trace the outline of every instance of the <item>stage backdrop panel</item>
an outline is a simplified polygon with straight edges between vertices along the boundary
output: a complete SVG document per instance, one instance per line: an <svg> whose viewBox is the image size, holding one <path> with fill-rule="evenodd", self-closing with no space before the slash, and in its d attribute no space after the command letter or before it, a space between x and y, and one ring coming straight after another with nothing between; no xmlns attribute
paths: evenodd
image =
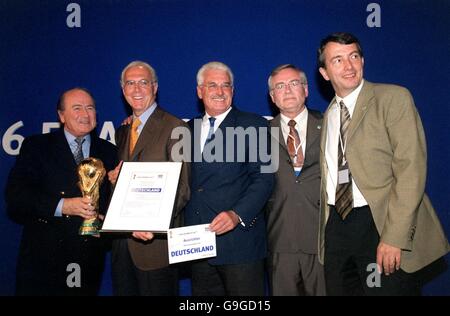
<svg viewBox="0 0 450 316"><path fill-rule="evenodd" d="M308 107L324 111L332 96L331 88L317 75L316 52L321 38L334 31L350 31L360 38L365 54L365 76L369 81L401 84L411 90L422 118L428 141L428 192L448 235L450 230L448 183L450 154L448 144L450 108L448 104L449 56L450 2L446 0L391 0L387 1L339 0L122 0L82 1L2 0L0 4L0 100L1 104L0 131L2 146L0 153L0 189L4 192L5 180L17 154L23 137L33 134L47 132L57 125L56 100L62 91L75 86L82 86L91 90L97 102L99 126L97 131L106 139L113 139L114 129L128 113L118 85L121 69L132 60L141 59L153 65L159 76L159 105L181 118L191 118L202 111L196 96L196 72L201 65L212 60L224 61L235 73L235 107L265 115L273 115L267 91L267 78L271 70L279 64L292 63L304 69L309 79ZM2 212L0 218L2 264L0 268L0 294L9 295L13 293L15 264L21 229ZM450 275L448 271L426 285L425 294L450 294ZM109 270L107 265L103 294L111 294ZM2 198L0 208L6 209Z"/></svg>

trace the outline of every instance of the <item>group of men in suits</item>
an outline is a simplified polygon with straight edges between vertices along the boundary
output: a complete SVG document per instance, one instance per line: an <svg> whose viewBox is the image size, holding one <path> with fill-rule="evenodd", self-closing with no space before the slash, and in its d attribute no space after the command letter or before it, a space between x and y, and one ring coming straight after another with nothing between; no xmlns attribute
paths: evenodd
<svg viewBox="0 0 450 316"><path fill-rule="evenodd" d="M233 105L234 81L232 70L221 62L211 62L202 66L197 74L197 95L204 105L205 113L187 124L162 109L156 102L158 82L155 70L146 62L134 61L125 67L121 76L122 92L133 113L130 124L121 126L116 133L117 155L114 146L96 137L92 132L95 127L95 105L91 95L85 89L75 88L64 93L57 111L64 126L60 132L26 138L11 174L7 188L8 207L12 215L21 215L25 225L18 262L17 294L95 294L99 284L103 257L102 238L78 236L77 229L82 219L94 216L91 201L81 197L76 183L75 138L84 138L83 157L94 156L104 161L110 183L115 184L122 161L173 161L172 148L181 138L172 139L172 130L179 127L191 129L191 157L181 156L183 164L171 222L172 227L209 223L217 239L217 257L191 262L192 295L261 296L265 294L265 263L267 267L271 295L419 294L419 286L414 273L447 253L450 248L433 208L425 194L426 152L423 128L409 92L401 87L368 83L363 78L364 61L359 41L349 33L335 33L323 40L318 54L319 70L325 80L330 81L336 94L324 116L304 106L309 93L306 74L294 65L286 64L275 68L268 79L269 95L280 112L270 123L258 115L240 111ZM113 291L115 295L178 295L178 270L168 263L167 236L137 231L129 234L118 234L113 237L112 252ZM87 272L81 288L68 288L66 266L75 261ZM261 171L266 163L259 155L252 159L264 141L272 146L272 159L277 159L278 167L273 173ZM367 267L374 262L384 272L377 287L367 283ZM227 133L227 129L266 130L278 127L273 135L258 133L245 135L242 142L235 141L240 133ZM105 212L109 186L106 182L102 186L100 209Z"/></svg>

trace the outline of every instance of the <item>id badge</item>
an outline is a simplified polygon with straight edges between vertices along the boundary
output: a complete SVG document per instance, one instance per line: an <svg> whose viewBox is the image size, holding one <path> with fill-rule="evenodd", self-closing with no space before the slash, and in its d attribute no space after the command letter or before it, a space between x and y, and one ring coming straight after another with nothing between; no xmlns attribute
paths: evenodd
<svg viewBox="0 0 450 316"><path fill-rule="evenodd" d="M338 184L344 184L349 182L349 169L338 170Z"/></svg>

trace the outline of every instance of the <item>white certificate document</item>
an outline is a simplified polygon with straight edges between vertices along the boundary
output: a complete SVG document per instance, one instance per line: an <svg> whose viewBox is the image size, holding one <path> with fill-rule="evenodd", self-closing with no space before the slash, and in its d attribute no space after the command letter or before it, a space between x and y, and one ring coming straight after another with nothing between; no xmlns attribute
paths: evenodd
<svg viewBox="0 0 450 316"><path fill-rule="evenodd" d="M209 224L199 225L189 226L171 229L168 230L168 246L169 262L170 264L187 261L212 257L216 257L216 237L215 233L209 230Z"/></svg>
<svg viewBox="0 0 450 316"><path fill-rule="evenodd" d="M123 162L109 207L101 231L139 231L166 232L169 228L182 165L182 162Z"/></svg>

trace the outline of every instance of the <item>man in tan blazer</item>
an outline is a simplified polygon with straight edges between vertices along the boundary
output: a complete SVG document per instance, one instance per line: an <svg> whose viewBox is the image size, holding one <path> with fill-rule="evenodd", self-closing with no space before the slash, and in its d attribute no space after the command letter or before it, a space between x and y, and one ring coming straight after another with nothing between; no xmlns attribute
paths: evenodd
<svg viewBox="0 0 450 316"><path fill-rule="evenodd" d="M353 35L346 33L335 33L322 40L318 53L319 70L324 79L331 82L336 94L324 116L321 143L321 211L319 241L320 261L324 262L327 291L328 295L411 295L420 294L420 286L415 272L443 256L450 250L446 237L429 199L425 193L426 169L426 145L423 127L412 97L408 90L399 86L371 83L363 79L364 58L359 42ZM381 274L376 273L376 266Z"/></svg>
<svg viewBox="0 0 450 316"><path fill-rule="evenodd" d="M305 102L308 95L308 85L306 76L304 72L292 64L286 64L275 67L270 76L268 82L271 99L281 112L271 122L271 126L279 128L278 142L279 146L279 167L275 174L275 186L271 196L266 206L267 219L268 247L269 252L267 260L271 294L276 296L317 295L325 295L325 284L323 266L318 262L317 243L319 220L320 178L320 166L319 161L322 114L305 106ZM295 133L297 133L299 143L295 144ZM293 140L294 146L290 145L289 139Z"/></svg>
<svg viewBox="0 0 450 316"><path fill-rule="evenodd" d="M121 126L116 133L116 143L119 149L119 159L123 161L146 162L156 162L173 161L171 155L172 147L180 140L171 138L172 130L177 127L187 127L186 123L161 109L155 102L158 85L156 72L149 64L139 61L134 61L127 65L122 72L121 83L123 94L133 111L133 123ZM150 232L133 232L132 234L119 237L113 241L112 256L112 268L113 290L115 295L144 295L173 296L178 295L178 275L176 267L169 266L168 257L167 238L165 234L154 234ZM172 217L171 227L178 227L182 225L182 210L189 199L190 194L189 183L190 172L189 165L184 162L182 167L175 204ZM114 185L120 168L120 163L116 169L108 174L110 180Z"/></svg>

